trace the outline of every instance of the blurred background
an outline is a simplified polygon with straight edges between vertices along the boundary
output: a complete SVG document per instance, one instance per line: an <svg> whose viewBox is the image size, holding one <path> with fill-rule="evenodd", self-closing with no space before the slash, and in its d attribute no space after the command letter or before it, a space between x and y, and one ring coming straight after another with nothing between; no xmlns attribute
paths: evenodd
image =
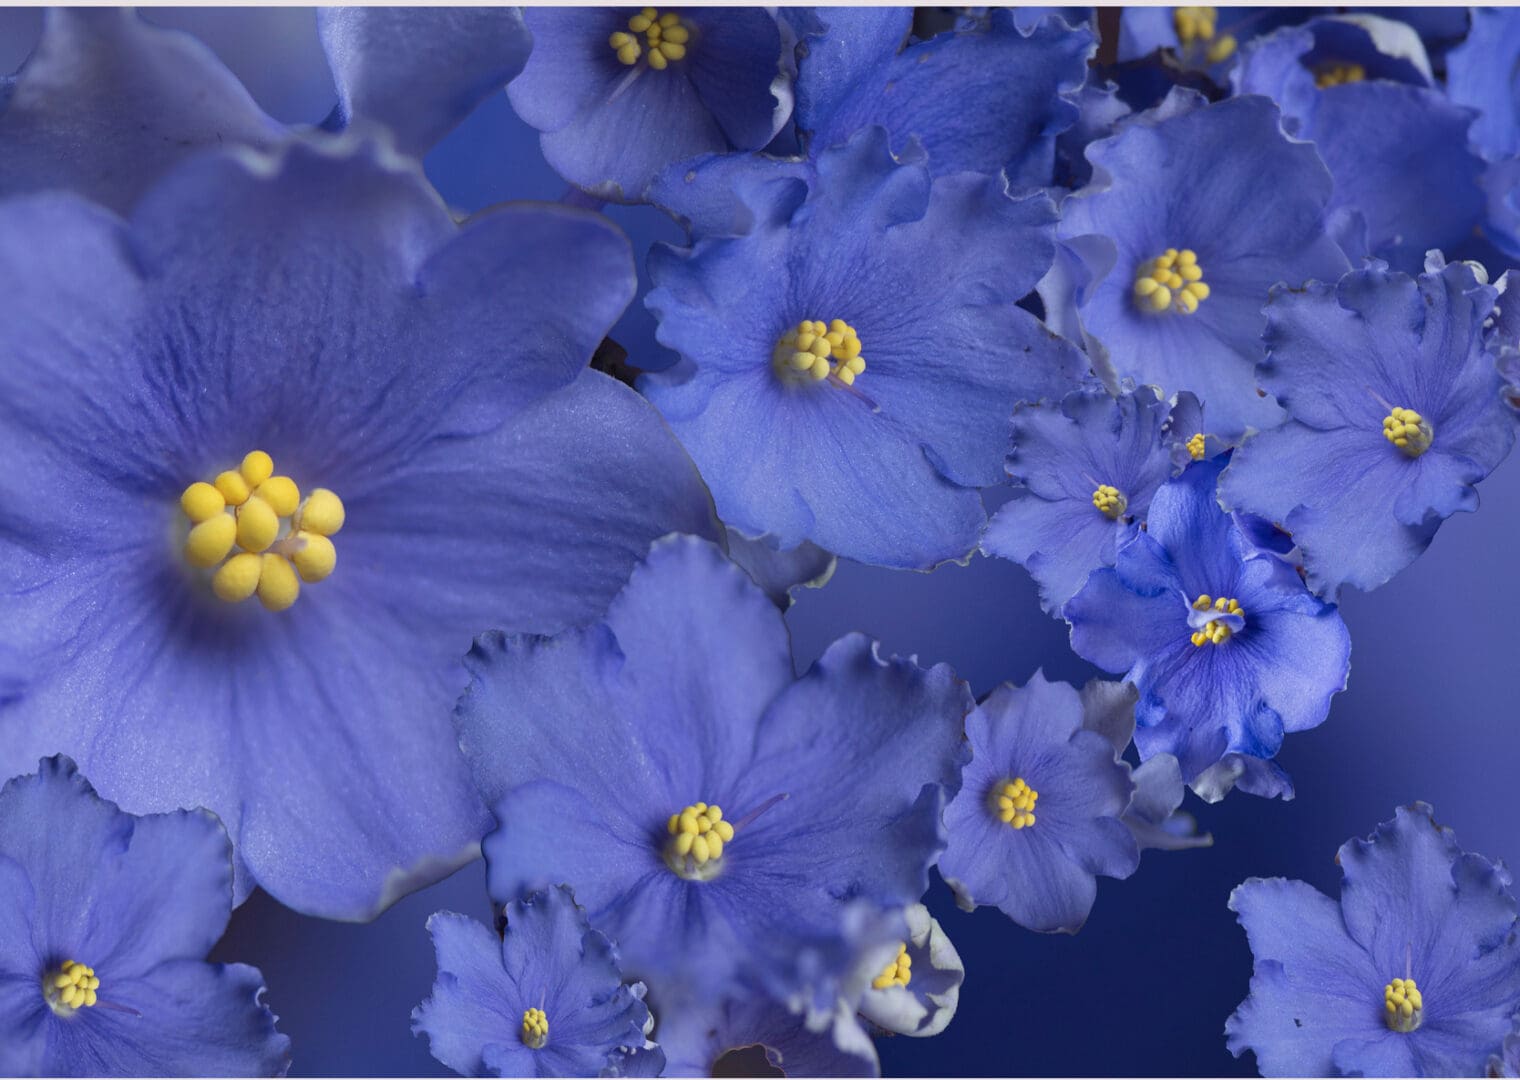
<svg viewBox="0 0 1520 1080"><path fill-rule="evenodd" d="M1042 936L1019 929L994 909L962 914L937 878L927 901L962 955L967 971L958 1016L941 1037L878 1042L887 1075L1252 1075L1255 1062L1230 1058L1222 1025L1248 990L1251 956L1226 902L1232 887L1250 876L1289 876L1336 895L1335 851L1350 836L1368 834L1402 802L1427 800L1468 849L1515 864L1520 858L1520 583L1515 538L1520 525L1520 467L1511 459L1482 486L1481 512L1451 518L1423 557L1376 594L1346 596L1342 608L1353 638L1352 679L1320 729L1288 738L1280 759L1297 783L1297 799L1285 804L1236 794L1217 806L1187 803L1216 844L1200 852L1148 853L1133 879L1101 880L1093 916L1078 936ZM446 1075L410 1030L409 1013L429 992L436 968L424 920L442 908L490 919L480 862L398 904L369 926L334 924L297 916L257 892L236 914L213 959L255 963L267 977L269 1002L294 1045L293 1075ZM825 589L803 591L788 616L799 671L846 631L861 630L882 640L887 650L953 665L980 697L1001 681L1024 682L1035 669L1079 685L1098 672L1069 652L1064 625L1042 614L1029 575L1012 563L978 558L925 575L842 565ZM290 123L319 123L336 102L310 9L146 9L149 21L188 30L214 49L270 115ZM446 200L463 213L514 199L559 200L568 191L539 154L536 134L515 117L503 92L489 100L426 159L426 171ZM642 291L613 334L639 368L664 367L672 357L656 344ZM14 72L35 44L41 13L0 8L0 72ZM608 207L641 254L655 241L680 241L681 231L658 210Z"/></svg>

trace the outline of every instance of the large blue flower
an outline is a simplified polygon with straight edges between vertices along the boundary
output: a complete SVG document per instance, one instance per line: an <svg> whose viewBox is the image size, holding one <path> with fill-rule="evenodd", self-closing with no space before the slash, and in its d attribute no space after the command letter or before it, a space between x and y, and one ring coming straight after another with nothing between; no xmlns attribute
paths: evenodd
<svg viewBox="0 0 1520 1080"><path fill-rule="evenodd" d="M1496 290L1478 281L1467 264L1433 264L1431 271L1414 278L1377 265L1347 274L1339 283L1277 293L1268 307L1268 359L1260 368L1260 380L1288 409L1289 423L1257 436L1237 450L1220 488L1226 504L1283 523L1302 549L1308 580L1315 591L1331 597L1343 583L1369 590L1385 582L1424 550L1447 515L1477 509L1476 484L1506 456L1514 440L1514 416L1500 401L1500 380L1483 328L1495 308Z"/></svg>
<svg viewBox="0 0 1520 1080"><path fill-rule="evenodd" d="M767 145L792 114L791 77L783 46L788 43L774 17L762 8L576 8L531 8L524 17L535 41L525 69L507 88L514 108L523 120L540 132L544 157L564 179L603 198L636 202L663 167L704 153L759 149Z"/></svg>
<svg viewBox="0 0 1520 1080"><path fill-rule="evenodd" d="M635 290L627 241L601 218L560 207L506 206L459 230L415 167L351 137L333 149L294 143L278 156L210 155L184 165L143 200L129 224L70 195L24 197L0 207L0 578L0 775L44 753L70 752L104 793L135 812L207 805L222 816L237 849L239 897L257 883L288 905L324 916L362 918L472 857L488 821L451 734L450 707L468 681L461 662L475 633L492 626L549 631L595 617L653 538L673 528L710 530L710 504L693 467L653 411L628 390L584 365Z"/></svg>
<svg viewBox="0 0 1520 1080"><path fill-rule="evenodd" d="M927 888L927 869L941 846L940 807L958 785L963 755L961 719L971 704L968 689L943 666L925 670L910 661L881 659L871 642L856 634L837 641L803 679L794 681L784 621L774 605L710 544L686 536L658 542L598 627L550 638L486 636L469 660L476 677L458 709L461 743L501 827L485 839L490 891L499 902L550 882L570 884L594 924L616 940L628 972L648 983L666 1052L679 1059L692 1048L673 1046L665 1020L686 995L704 1008L756 985L826 1020L834 1013L841 982L867 948L903 939L901 911Z"/></svg>
<svg viewBox="0 0 1520 1080"><path fill-rule="evenodd" d="M1118 134L1087 148L1095 172L1092 186L1063 202L1061 235L1082 257L1089 279L1078 288L1077 303L1086 329L1102 342L1119 374L1160 387L1164 395L1191 389L1208 407L1221 435L1269 427L1280 419L1280 410L1257 390L1252 370L1260 355L1261 310L1272 284L1341 276L1347 261L1326 233L1325 209L1332 192L1331 178L1312 147L1283 136L1277 107L1265 97L1246 96L1208 106L1196 92L1176 90L1159 107L1121 124Z"/></svg>
<svg viewBox="0 0 1520 1080"><path fill-rule="evenodd" d="M0 790L0 1075L197 1076L282 1075L289 1063L289 1040L275 1030L275 1018L259 1000L265 988L259 970L240 964L214 965L203 960L225 930L232 908L232 860L227 835L213 814L194 810L135 818L99 797L65 757L42 760L38 774L14 778Z"/></svg>
<svg viewBox="0 0 1520 1080"><path fill-rule="evenodd" d="M1249 880L1234 890L1229 903L1245 930L1256 962L1249 995L1225 1026L1229 1048L1237 1056L1251 1049L1264 1076L1478 1076L1511 1027L1511 1018L1520 1006L1520 942L1516 933L1516 907L1507 870L1481 856L1460 850L1450 830L1435 824L1430 806L1417 803L1401 809L1368 840L1350 840L1338 852L1342 884L1339 904L1304 882L1279 878Z"/></svg>
<svg viewBox="0 0 1520 1080"><path fill-rule="evenodd" d="M439 973L431 996L413 1012L414 1032L427 1035L434 1058L466 1076L553 1076L660 1075L665 1056L644 1039L651 1014L642 1002L642 987L623 984L616 948L604 935L590 928L568 889L556 887L507 904L502 936L469 917L445 911L432 915L427 925L435 946Z"/></svg>
<svg viewBox="0 0 1520 1080"><path fill-rule="evenodd" d="M1214 493L1223 460L1195 462L1153 498L1146 528L1119 551L1115 569L1098 569L1064 610L1074 651L1106 670L1121 673L1138 688L1135 743L1143 761L1160 752L1175 755L1189 784L1231 752L1262 759L1274 757L1285 733L1310 729L1325 720L1331 696L1346 686L1351 640L1336 608L1314 598L1289 564L1257 548L1234 518L1220 509Z"/></svg>
<svg viewBox="0 0 1520 1080"><path fill-rule="evenodd" d="M649 261L655 288L646 301L660 320L659 339L684 357L674 370L646 376L641 385L689 449L712 489L721 517L748 535L772 534L786 548L807 539L841 556L898 567L923 567L970 552L986 519L976 488L1000 482L1013 403L1064 393L1084 365L1080 354L1016 305L1050 266L1054 209L1043 194L1011 198L1001 179L965 173L931 179L925 167L894 162L883 130L875 127L820 155L813 183L789 178L751 187L753 225L744 235L701 239L688 253L657 246Z"/></svg>

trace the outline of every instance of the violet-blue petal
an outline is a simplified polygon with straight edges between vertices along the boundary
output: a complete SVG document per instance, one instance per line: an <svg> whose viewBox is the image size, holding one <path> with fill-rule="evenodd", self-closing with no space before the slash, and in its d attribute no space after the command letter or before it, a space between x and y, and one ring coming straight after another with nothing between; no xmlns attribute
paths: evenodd
<svg viewBox="0 0 1520 1080"><path fill-rule="evenodd" d="M754 994L717 1001L674 999L668 1009L661 1009L659 1034L668 1045L682 1048L669 1054L665 1076L713 1076L719 1061L732 1052L751 1068L770 1066L792 1076L851 1077L880 1076L880 1066L870 1040L862 1034L849 1042L850 1050L841 1049L834 1034L809 1030L801 1017L789 1011L783 1003Z"/></svg>
<svg viewBox="0 0 1520 1080"><path fill-rule="evenodd" d="M1491 160L1513 156L1520 148L1520 84L1514 75L1520 60L1520 15L1509 9L1480 7L1471 9L1471 28L1464 42L1447 54L1447 93L1454 102L1479 111L1469 133L1472 142Z"/></svg>
<svg viewBox="0 0 1520 1080"><path fill-rule="evenodd" d="M766 537L751 539L730 529L728 533L729 555L782 610L789 609L796 590L822 587L833 576L838 558L811 543L805 541L792 549L780 550Z"/></svg>

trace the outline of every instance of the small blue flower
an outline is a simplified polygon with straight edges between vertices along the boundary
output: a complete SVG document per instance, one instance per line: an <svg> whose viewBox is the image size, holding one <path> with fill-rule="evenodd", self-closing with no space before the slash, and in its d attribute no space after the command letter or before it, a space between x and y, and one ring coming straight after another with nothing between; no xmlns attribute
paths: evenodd
<svg viewBox="0 0 1520 1080"><path fill-rule="evenodd" d="M1471 29L1465 41L1447 55L1447 92L1452 101L1479 111L1469 133L1472 141L1489 160L1513 157L1520 152L1520 83L1514 76L1520 61L1520 10L1499 8L1471 8Z"/></svg>
<svg viewBox="0 0 1520 1080"><path fill-rule="evenodd" d="M964 910L993 904L1021 926L1038 931L1075 933L1084 924L1096 897L1096 875L1125 879L1139 866L1137 841L1121 820L1134 792L1129 766L1119 761L1108 738L1084 727L1084 709L1077 691L1066 683L1049 683L1038 671L1022 689L1001 685L965 720L972 758L963 775L961 791L945 810L948 843L938 867Z"/></svg>
<svg viewBox="0 0 1520 1080"><path fill-rule="evenodd" d="M1456 511L1477 509L1476 485L1506 456L1514 440L1514 417L1500 401L1501 380L1483 333L1498 295L1465 264L1433 265L1431 271L1413 278L1378 265L1348 273L1340 282L1275 293L1268 307L1268 356L1258 376L1289 412L1287 425L1257 436L1237 450L1220 488L1227 505L1280 522L1300 545L1311 588L1331 598L1344 583L1366 590L1383 584L1425 550L1443 519Z"/></svg>
<svg viewBox="0 0 1520 1080"><path fill-rule="evenodd" d="M604 935L590 928L568 888L554 888L508 903L502 936L469 917L449 912L436 912L426 923L437 951L438 975L432 995L413 1012L413 1032L427 1035L434 1058L465 1076L572 1076L659 1075L664 1065L663 1054L644 1039L652 1019L642 1000L642 987L623 984L616 948Z"/></svg>
<svg viewBox="0 0 1520 1080"><path fill-rule="evenodd" d="M99 797L66 757L43 759L37 774L14 778L0 790L0 1075L201 1076L282 1076L289 1064L289 1040L275 1030L276 1019L262 1002L264 977L252 966L209 964L203 960L225 931L232 908L232 848L218 819L203 810L135 817Z"/></svg>
<svg viewBox="0 0 1520 1080"><path fill-rule="evenodd" d="M523 72L507 88L513 106L521 118L539 132L544 158L567 181L602 198L638 202L655 176L668 165L708 153L760 149L768 144L792 114L791 78L783 51L785 41L775 18L763 8L564 8L529 8L524 19L533 36L533 48Z"/></svg>
<svg viewBox="0 0 1520 1080"><path fill-rule="evenodd" d="M1338 852L1342 884L1339 904L1304 882L1279 878L1248 880L1233 891L1229 903L1245 930L1256 962L1250 993L1225 1026L1230 1051L1237 1056L1251 1049L1263 1076L1477 1076L1511 1028L1511 1018L1520 1006L1520 942L1516 933L1516 907L1507 870L1481 856L1460 850L1451 831L1434 823L1430 806L1417 803L1402 808L1368 840L1350 840Z"/></svg>
<svg viewBox="0 0 1520 1080"><path fill-rule="evenodd" d="M1276 105L1262 97L1240 97L1209 106L1196 92L1176 90L1157 108L1123 122L1117 135L1088 146L1094 184L1062 203L1061 237L1082 257L1088 280L1078 286L1077 305L1086 330L1102 342L1120 375L1159 387L1165 396L1190 389L1207 405L1222 437L1269 427L1280 420L1280 410L1257 390L1253 367L1261 355L1261 310L1272 284L1341 276L1347 261L1326 233L1325 209L1332 192L1331 178L1312 147L1284 137Z"/></svg>
<svg viewBox="0 0 1520 1080"><path fill-rule="evenodd" d="M1161 488L1152 501L1146 527L1119 551L1115 568L1097 570L1064 610L1074 651L1108 671L1121 673L1138 688L1135 740L1142 762L1161 752L1175 755L1189 784L1231 752L1264 759L1275 756L1285 733L1313 728L1325 720L1331 696L1346 686L1351 640L1336 608L1313 597L1290 564L1256 547L1237 521L1219 508L1214 491L1224 460L1197 462Z"/></svg>
<svg viewBox="0 0 1520 1080"><path fill-rule="evenodd" d="M883 130L874 127L819 157L814 183L791 178L752 187L752 228L742 235L702 239L687 253L657 246L649 258L653 289L646 302L660 320L659 341L681 353L683 362L640 383L692 454L712 490L721 518L749 536L772 534L784 548L808 540L836 554L875 564L921 568L969 553L986 520L977 488L1000 482L1013 404L1065 393L1085 365L1080 353L1016 305L1051 265L1054 209L1043 193L1010 198L1001 179L965 173L931 179L925 167L894 162Z"/></svg>
<svg viewBox="0 0 1520 1080"><path fill-rule="evenodd" d="M958 953L940 925L923 904L913 904L904 911L909 935L894 948L888 944L886 951L868 959L863 973L871 981L859 1000L859 1015L884 1032L915 1037L929 1037L943 1032L955 1015L965 971Z"/></svg>

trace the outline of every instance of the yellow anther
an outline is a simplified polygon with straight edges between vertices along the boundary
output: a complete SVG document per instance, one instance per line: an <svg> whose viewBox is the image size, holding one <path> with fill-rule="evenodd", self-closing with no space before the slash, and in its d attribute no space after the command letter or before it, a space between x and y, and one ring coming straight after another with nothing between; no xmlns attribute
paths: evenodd
<svg viewBox="0 0 1520 1080"><path fill-rule="evenodd" d="M1192 644L1200 647L1207 643L1218 645L1226 641L1233 635L1234 631L1228 623L1220 620L1210 620L1193 632L1190 637ZM1244 617L1244 611L1235 599L1223 597L1214 598L1206 594L1201 594L1191 605L1196 612L1213 612Z"/></svg>
<svg viewBox="0 0 1520 1080"><path fill-rule="evenodd" d="M1210 64L1218 64L1229 58L1237 49L1237 40L1233 35L1225 34L1219 36L1210 42L1205 51L1205 55Z"/></svg>
<svg viewBox="0 0 1520 1080"><path fill-rule="evenodd" d="M270 505L279 517L289 517L293 515L300 504L301 498L299 488L290 477L283 476L272 476L261 482L254 493Z"/></svg>
<svg viewBox="0 0 1520 1080"><path fill-rule="evenodd" d="M675 12L659 13L655 8L646 8L628 20L628 32L618 31L609 36L608 43L622 64L629 66L636 64L642 56L646 57L649 67L655 70L664 70L670 62L684 59L691 32Z"/></svg>
<svg viewBox="0 0 1520 1080"><path fill-rule="evenodd" d="M1384 1016L1387 1027L1395 1032L1410 1033L1420 1027L1423 1016L1423 999L1414 979L1410 978L1403 979L1395 978L1384 987Z"/></svg>
<svg viewBox="0 0 1520 1080"><path fill-rule="evenodd" d="M531 1049L540 1049L547 1044L549 1029L546 1013L542 1009L534 1007L526 1010L523 1015L520 1034L521 1041Z"/></svg>
<svg viewBox="0 0 1520 1080"><path fill-rule="evenodd" d="M185 560L197 568L209 568L217 565L228 556L236 540L237 521L228 513L220 513L196 525L189 532L184 549Z"/></svg>
<svg viewBox="0 0 1520 1080"><path fill-rule="evenodd" d="M238 508L236 518L237 522L236 535L237 544L246 551L258 553L266 550L278 537L281 525L280 519L272 507L260 497L252 496Z"/></svg>
<svg viewBox="0 0 1520 1080"><path fill-rule="evenodd" d="M250 488L256 488L273 474L273 461L269 454L260 450L255 450L246 454L238 470Z"/></svg>
<svg viewBox="0 0 1520 1080"><path fill-rule="evenodd" d="M1208 41L1214 38L1217 18L1217 9L1211 6L1181 6L1173 9L1173 22L1180 43L1185 47L1200 41Z"/></svg>
<svg viewBox="0 0 1520 1080"><path fill-rule="evenodd" d="M262 568L262 560L258 554L244 552L235 555L219 567L212 579L212 590L218 598L229 603L241 602L254 595L257 590Z"/></svg>
<svg viewBox="0 0 1520 1080"><path fill-rule="evenodd" d="M215 486L225 499L226 503L236 507L247 500L251 492L251 487L238 470L228 470L219 474L215 480Z"/></svg>
<svg viewBox="0 0 1520 1080"><path fill-rule="evenodd" d="M1430 448L1433 440L1433 429L1429 421L1416 411L1395 406L1383 422L1383 434L1400 452L1411 458L1418 458Z"/></svg>
<svg viewBox="0 0 1520 1080"><path fill-rule="evenodd" d="M276 554L263 554L261 558L260 574L257 585L257 594L263 606L270 611L283 611L293 605L299 596L300 582L295 570L284 556Z"/></svg>
<svg viewBox="0 0 1520 1080"><path fill-rule="evenodd" d="M854 328L840 318L826 324L819 320L803 320L783 334L775 346L772 359L774 372L785 382L805 384L819 382L832 376L839 383L849 387L866 368L861 343Z"/></svg>
<svg viewBox="0 0 1520 1080"><path fill-rule="evenodd" d="M1036 819L1034 811L1039 795L1025 781L1021 776L1012 780L1006 780L994 785L990 792L989 805L993 813L1003 822L1016 829L1022 829L1033 825Z"/></svg>
<svg viewBox="0 0 1520 1080"><path fill-rule="evenodd" d="M1161 313L1169 310L1187 314L1196 313L1200 303L1209 297L1210 289L1203 279L1204 273L1195 252L1190 249L1169 248L1159 256L1141 263L1136 269L1133 284L1133 299L1138 308L1147 313Z"/></svg>
<svg viewBox="0 0 1520 1080"><path fill-rule="evenodd" d="M301 546L290 557L303 580L309 583L315 583L323 580L333 572L337 558L335 546L328 538L317 533L302 532L295 534L295 539Z"/></svg>
<svg viewBox="0 0 1520 1080"><path fill-rule="evenodd" d="M721 807L698 802L669 817L666 829L670 837L665 846L665 860L672 871L683 877L705 879L713 874L726 846L734 837L733 825L723 819Z"/></svg>
<svg viewBox="0 0 1520 1080"><path fill-rule="evenodd" d="M331 537L342 529L345 520L345 508L340 498L330 490L319 488L312 491L300 508L297 517L299 529Z"/></svg>
<svg viewBox="0 0 1520 1080"><path fill-rule="evenodd" d="M97 1004L100 981L92 967L68 959L60 968L44 976L42 990L45 999L54 1012L63 1015L84 1007L91 1007Z"/></svg>
<svg viewBox="0 0 1520 1080"><path fill-rule="evenodd" d="M1316 86L1323 89L1328 87L1363 81L1366 77L1366 71L1363 65L1352 62L1330 61L1318 65L1314 70L1314 74Z"/></svg>
<svg viewBox="0 0 1520 1080"><path fill-rule="evenodd" d="M1193 460L1202 460L1206 452L1206 435L1200 432L1193 435L1186 443L1186 447Z"/></svg>
<svg viewBox="0 0 1520 1080"><path fill-rule="evenodd" d="M904 943L899 945L898 955L883 968L880 974L874 978L871 984L873 989L882 990L892 986L906 986L910 983L912 974L911 969L912 960L907 950L907 945Z"/></svg>
<svg viewBox="0 0 1520 1080"><path fill-rule="evenodd" d="M180 502L182 510L192 523L199 524L223 513L226 507L226 500L219 490L211 484L198 481L188 486L182 494Z"/></svg>
<svg viewBox="0 0 1520 1080"><path fill-rule="evenodd" d="M1092 500L1094 507L1111 520L1117 520L1127 511L1127 498L1118 488L1103 483L1094 490Z"/></svg>

